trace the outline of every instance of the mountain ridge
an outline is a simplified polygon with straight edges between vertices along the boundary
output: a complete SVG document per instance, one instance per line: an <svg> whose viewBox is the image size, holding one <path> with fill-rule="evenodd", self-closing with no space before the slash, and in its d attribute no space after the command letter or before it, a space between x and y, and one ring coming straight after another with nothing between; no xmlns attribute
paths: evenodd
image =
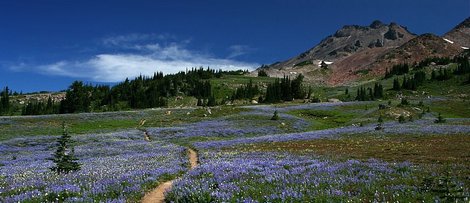
<svg viewBox="0 0 470 203"><path fill-rule="evenodd" d="M375 77L383 74L388 66L392 66L398 63L414 63L428 57L450 57L459 54L467 44L470 46L470 19L469 17L442 37L432 34L417 35L409 31L407 27L398 24L394 22L387 24L377 20L373 21L370 25L366 26L356 25L345 25L333 34L328 36L322 40L317 45L298 55L281 62L262 67L252 72L252 76L262 69L273 77L293 76L302 73L305 77L306 81L316 84L332 85L333 86L352 83L365 77ZM459 38L464 35L464 39Z"/></svg>

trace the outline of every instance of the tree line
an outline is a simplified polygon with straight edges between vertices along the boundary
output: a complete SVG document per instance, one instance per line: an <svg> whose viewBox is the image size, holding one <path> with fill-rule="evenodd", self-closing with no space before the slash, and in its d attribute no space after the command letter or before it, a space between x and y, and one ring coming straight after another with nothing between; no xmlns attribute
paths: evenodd
<svg viewBox="0 0 470 203"><path fill-rule="evenodd" d="M212 86L209 79L216 78L220 78L224 75L241 75L247 73L248 70L229 71L216 70L208 68L193 68L190 70L184 71L174 74L165 75L161 72L155 73L152 77L139 76L132 80L127 79L113 86L105 85L97 85L95 86L78 81L73 82L65 92L65 99L60 102L54 102L49 98L47 102L30 102L25 105L22 110L23 115L57 114L62 113L97 112L108 111L115 111L127 109L133 109L163 107L167 106L169 97L180 96L193 96L202 101L206 101L206 104L214 105L215 98L212 93Z"/></svg>

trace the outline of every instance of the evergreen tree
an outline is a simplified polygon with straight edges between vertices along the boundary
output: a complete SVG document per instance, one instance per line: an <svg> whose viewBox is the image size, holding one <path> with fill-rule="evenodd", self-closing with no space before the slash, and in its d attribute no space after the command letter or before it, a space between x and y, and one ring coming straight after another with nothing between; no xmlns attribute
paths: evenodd
<svg viewBox="0 0 470 203"><path fill-rule="evenodd" d="M384 96L384 94L383 85L379 83L377 87L377 98L383 98Z"/></svg>
<svg viewBox="0 0 470 203"><path fill-rule="evenodd" d="M0 94L0 114L4 114L9 112L10 110L10 101L9 96L10 96L9 92L9 88L7 87L6 86Z"/></svg>
<svg viewBox="0 0 470 203"><path fill-rule="evenodd" d="M433 122L438 123L445 123L446 121L441 114L442 113L439 113L437 119Z"/></svg>
<svg viewBox="0 0 470 203"><path fill-rule="evenodd" d="M395 78L393 82L393 88L391 89L398 91L401 89L400 86L398 78Z"/></svg>
<svg viewBox="0 0 470 203"><path fill-rule="evenodd" d="M291 90L293 98L298 99L304 99L306 96L306 94L303 88L302 84L304 77L302 74L299 74L293 81L292 79L291 86Z"/></svg>
<svg viewBox="0 0 470 203"><path fill-rule="evenodd" d="M405 123L406 121L405 117L403 116L405 115L400 115L398 118L398 122L401 123Z"/></svg>
<svg viewBox="0 0 470 203"><path fill-rule="evenodd" d="M217 105L215 97L212 95L208 98L207 106L216 106Z"/></svg>
<svg viewBox="0 0 470 203"><path fill-rule="evenodd" d="M381 114L378 119L378 122L375 128L375 130L382 130L383 128L382 123L383 125L383 119Z"/></svg>
<svg viewBox="0 0 470 203"><path fill-rule="evenodd" d="M378 119L378 123L383 123L384 122L381 114Z"/></svg>
<svg viewBox="0 0 470 203"><path fill-rule="evenodd" d="M259 70L258 73L258 77L268 77L268 75L266 71L264 70Z"/></svg>
<svg viewBox="0 0 470 203"><path fill-rule="evenodd" d="M458 75L462 75L468 73L470 73L470 65L469 61L467 57L459 57L454 60L458 63L458 66L456 70L455 69L454 74Z"/></svg>
<svg viewBox="0 0 470 203"><path fill-rule="evenodd" d="M406 98L402 98L401 101L400 105L404 106L405 105L409 105L409 103L407 99Z"/></svg>
<svg viewBox="0 0 470 203"><path fill-rule="evenodd" d="M407 74L410 70L410 68L408 64L404 63L405 64L400 64L392 66L392 68L390 71L387 67L385 75L384 79L385 78L389 78L393 76L394 75L400 75Z"/></svg>
<svg viewBox="0 0 470 203"><path fill-rule="evenodd" d="M280 118L279 114L278 116L278 111L276 110L271 118L271 120L279 120Z"/></svg>
<svg viewBox="0 0 470 203"><path fill-rule="evenodd" d="M50 159L55 163L55 166L51 167L50 169L55 172L59 174L64 174L74 171L80 170L80 164L76 161L78 160L75 156L74 151L73 140L72 142L71 137L68 133L64 122L62 125L63 130L63 134L62 135L57 141L57 149L53 156L54 157Z"/></svg>
<svg viewBox="0 0 470 203"><path fill-rule="evenodd" d="M197 106L203 106L203 102L201 98L198 98L197 101Z"/></svg>

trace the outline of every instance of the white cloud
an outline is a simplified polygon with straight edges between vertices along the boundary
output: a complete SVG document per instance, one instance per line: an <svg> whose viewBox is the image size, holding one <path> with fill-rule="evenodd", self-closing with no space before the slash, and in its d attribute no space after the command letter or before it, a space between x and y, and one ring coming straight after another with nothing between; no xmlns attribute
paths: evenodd
<svg viewBox="0 0 470 203"><path fill-rule="evenodd" d="M225 59L213 57L207 55L203 55L187 49L176 43L172 43L167 46L163 46L157 43L137 46L142 50L148 51L144 53L99 54L87 60L81 61L60 61L55 63L37 66L34 69L44 74L66 76L78 78L84 78L98 82L116 82L124 80L126 77L131 78L141 75L153 75L154 72L162 72L166 74L176 73L194 67L210 67L214 69L232 70L245 69L253 70L259 64L242 62L230 59Z"/></svg>
<svg viewBox="0 0 470 203"><path fill-rule="evenodd" d="M229 47L230 53L227 58L234 58L243 55L247 54L252 51L255 50L249 46L245 45L233 45Z"/></svg>
<svg viewBox="0 0 470 203"><path fill-rule="evenodd" d="M131 34L110 36L102 39L102 43L107 46L126 46L130 44L133 44L141 42L154 41L161 41L166 40L175 39L175 36L168 34L147 34L137 33L133 33Z"/></svg>
<svg viewBox="0 0 470 203"><path fill-rule="evenodd" d="M252 49L245 45L235 45L228 48L232 52L228 58L220 58L205 54L185 48L189 45L190 40L186 40L177 42L168 42L172 40L175 41L175 37L167 34L163 35L151 34L129 34L131 35L114 36L102 39L98 48L111 48L115 51L111 53L105 52L83 60L61 60L53 63L40 65L31 65L31 63L26 63L10 64L10 69L14 71L33 71L48 75L54 75L85 79L97 82L118 82L128 78L132 78L141 75L153 75L154 72L162 72L165 74L170 74L174 73L195 67L209 67L213 69L233 70L244 69L252 70L260 65L257 64L238 61L232 58L245 54Z"/></svg>

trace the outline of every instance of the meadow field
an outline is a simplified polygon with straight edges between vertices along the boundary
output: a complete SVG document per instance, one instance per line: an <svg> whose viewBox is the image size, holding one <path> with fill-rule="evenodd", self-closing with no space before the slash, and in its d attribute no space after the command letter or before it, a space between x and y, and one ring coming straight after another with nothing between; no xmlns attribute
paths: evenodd
<svg viewBox="0 0 470 203"><path fill-rule="evenodd" d="M166 202L386 202L390 201L411 202L432 202L437 201L468 202L470 194L470 111L468 105L459 100L429 100L423 102L411 101L411 105L401 106L398 101L392 101L388 107L380 109L379 104L388 104L384 101L325 103L291 103L275 105L230 106L187 108L155 109L121 112L16 117L1 117L0 122L2 132L0 146L0 202L139 202L149 192L165 181L174 180L172 187L164 193ZM65 120L75 143L75 153L83 169L60 176L48 169L54 164L50 160L55 149L55 141L61 133L60 122ZM198 152L198 166L191 170L187 155L188 148ZM445 115L446 123L436 123L437 112L433 110L433 106ZM397 122L396 112L406 112L408 116L405 122ZM376 129L379 115L383 117L380 129ZM280 120L271 119L276 110ZM145 140L144 131L149 136ZM430 105L430 111L424 111Z"/></svg>

